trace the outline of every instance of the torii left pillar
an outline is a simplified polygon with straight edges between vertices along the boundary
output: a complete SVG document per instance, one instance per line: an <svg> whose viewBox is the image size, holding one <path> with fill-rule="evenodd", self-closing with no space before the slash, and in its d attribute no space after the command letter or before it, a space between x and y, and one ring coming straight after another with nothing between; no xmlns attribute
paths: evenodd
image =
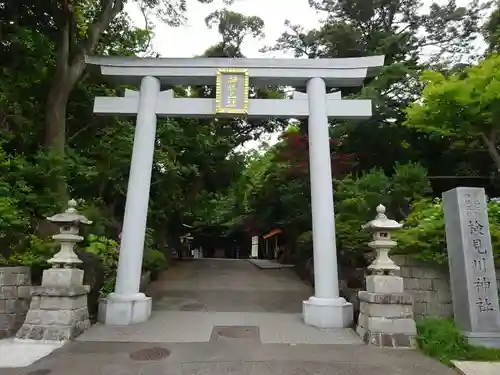
<svg viewBox="0 0 500 375"><path fill-rule="evenodd" d="M107 325L127 325L147 321L151 315L152 305L152 299L139 291L140 287L143 254L147 220L149 196L155 143L157 118L155 109L158 95L160 91L160 83L158 79L147 75L141 82L137 116L124 217L115 291L102 301L99 307L99 320Z"/></svg>

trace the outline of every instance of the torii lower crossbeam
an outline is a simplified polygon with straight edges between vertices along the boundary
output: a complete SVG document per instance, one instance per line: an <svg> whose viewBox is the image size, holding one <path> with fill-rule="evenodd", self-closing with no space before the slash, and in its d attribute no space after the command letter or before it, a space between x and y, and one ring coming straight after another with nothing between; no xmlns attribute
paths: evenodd
<svg viewBox="0 0 500 375"><path fill-rule="evenodd" d="M247 117L260 119L271 118L307 118L309 114L309 104L308 95L301 93L296 93L292 99L249 99ZM211 117L216 115L216 99L192 98L175 98L173 90L159 92L155 107L155 114L160 117ZM372 105L370 100L342 100L339 93L327 94L327 118L334 119L358 120L370 118L372 113ZM125 96L120 98L110 97L95 97L94 114L136 116L139 110L139 91L126 90Z"/></svg>

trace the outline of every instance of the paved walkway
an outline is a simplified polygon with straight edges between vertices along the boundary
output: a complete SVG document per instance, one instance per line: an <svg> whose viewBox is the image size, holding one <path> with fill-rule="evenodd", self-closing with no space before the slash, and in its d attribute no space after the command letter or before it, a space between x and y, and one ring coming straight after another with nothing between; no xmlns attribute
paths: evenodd
<svg viewBox="0 0 500 375"><path fill-rule="evenodd" d="M273 375L423 375L458 375L454 371L422 355L416 351L375 349L362 345L303 345L261 344L249 342L242 339L229 339L220 342L189 344L172 344L166 345L138 343L110 343L76 342L66 346L27 369L0 369L2 375L44 375ZM135 360L146 353L137 351L156 348L157 356L169 355L158 360ZM159 349L166 348L169 353ZM154 353L149 353L152 358ZM145 355L141 359L149 357Z"/></svg>
<svg viewBox="0 0 500 375"><path fill-rule="evenodd" d="M151 286L148 292L153 298L153 316L148 322L126 327L94 326L77 339L81 341L148 342L173 343L198 342L209 342L217 327L229 326L238 327L252 327L258 341L264 343L319 344L361 344L360 338L350 329L320 330L303 324L301 317L302 302L312 294L312 288L299 279L292 269L268 269L264 270L245 260L203 260L182 261Z"/></svg>
<svg viewBox="0 0 500 375"><path fill-rule="evenodd" d="M75 341L56 351L47 357L26 368L0 369L0 375L85 375L89 374L110 375L282 375L298 374L377 375L420 375L424 373L435 375L451 375L455 372L413 350L386 350L364 346L351 329L323 330L306 326L300 321L301 302L312 294L312 290L296 276L292 269L262 269L244 260L194 260L179 263L165 273L161 279L152 285L149 292L154 298L153 318L149 321L130 327L108 327L95 325Z"/></svg>
<svg viewBox="0 0 500 375"><path fill-rule="evenodd" d="M148 322L125 327L95 326L76 339L80 341L146 342L169 343L186 343L209 342L220 327L233 327L230 334L234 336L247 335L243 332L246 328L251 329L255 340L265 344L271 343L294 344L362 344L359 336L351 329L339 329L321 330L303 324L300 314L233 312L204 312L156 311Z"/></svg>
<svg viewBox="0 0 500 375"><path fill-rule="evenodd" d="M455 367L459 372L460 374L465 375L500 375L500 362L481 362L459 361L452 361Z"/></svg>
<svg viewBox="0 0 500 375"><path fill-rule="evenodd" d="M198 259L179 263L172 269L167 272L149 288L148 294L153 297L155 311L171 310L176 311L248 312L293 313L300 313L302 308L302 301L308 299L312 293L312 288L299 279L292 269L278 269L262 270L245 260L227 260Z"/></svg>

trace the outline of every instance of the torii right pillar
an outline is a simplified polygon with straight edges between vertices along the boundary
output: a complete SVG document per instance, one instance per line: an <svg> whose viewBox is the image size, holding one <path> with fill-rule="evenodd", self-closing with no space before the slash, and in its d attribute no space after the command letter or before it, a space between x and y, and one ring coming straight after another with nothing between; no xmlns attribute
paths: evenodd
<svg viewBox="0 0 500 375"><path fill-rule="evenodd" d="M327 110L327 95L325 81L321 78L311 78L307 84L307 90L309 105L309 144L311 200L313 236L314 277L315 287L315 294L303 303L303 316L305 324L322 328L340 328L349 327L353 321L353 306L339 295L339 284L334 211L329 128Z"/></svg>

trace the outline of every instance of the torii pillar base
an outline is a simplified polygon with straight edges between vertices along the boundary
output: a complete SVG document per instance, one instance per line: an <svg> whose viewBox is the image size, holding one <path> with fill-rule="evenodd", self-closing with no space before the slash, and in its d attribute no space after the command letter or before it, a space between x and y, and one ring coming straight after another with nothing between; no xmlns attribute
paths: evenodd
<svg viewBox="0 0 500 375"><path fill-rule="evenodd" d="M309 299L303 302L303 318L306 325L314 326L320 328L346 328L351 326L353 321L353 306L343 298L327 299L314 297L310 297Z"/></svg>
<svg viewBox="0 0 500 375"><path fill-rule="evenodd" d="M123 326L144 322L150 319L152 308L152 298L146 296L142 293L138 293L135 295L120 295L112 293L104 299L100 299L98 321L106 325Z"/></svg>

